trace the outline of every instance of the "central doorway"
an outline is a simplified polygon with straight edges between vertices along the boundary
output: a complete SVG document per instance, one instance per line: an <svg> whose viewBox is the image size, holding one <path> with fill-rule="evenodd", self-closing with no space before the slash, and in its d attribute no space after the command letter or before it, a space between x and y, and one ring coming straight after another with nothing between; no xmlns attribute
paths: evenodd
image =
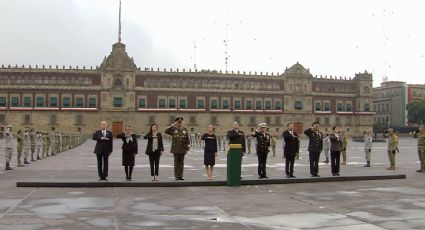
<svg viewBox="0 0 425 230"><path fill-rule="evenodd" d="M123 122L113 122L112 125L112 131L114 138L117 135L122 133L123 131Z"/></svg>

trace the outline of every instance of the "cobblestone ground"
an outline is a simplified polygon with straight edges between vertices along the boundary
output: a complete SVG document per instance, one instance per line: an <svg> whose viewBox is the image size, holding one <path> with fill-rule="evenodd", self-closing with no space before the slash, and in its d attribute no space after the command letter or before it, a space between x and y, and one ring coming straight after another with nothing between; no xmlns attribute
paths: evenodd
<svg viewBox="0 0 425 230"><path fill-rule="evenodd" d="M362 143L349 142L348 164L341 169L342 175L382 175L398 173L406 174L408 179L398 180L333 182L320 183L229 187L125 188L16 188L16 181L97 181L96 157L93 155L94 141L88 141L77 148L12 171L4 172L4 140L0 140L0 229L180 229L425 229L425 175L415 172L419 165L415 139L400 138L400 152L397 156L397 168L395 172L386 170L388 161L384 143L375 143L372 155L372 168L363 168L364 156ZM187 155L185 162L185 181L194 181L207 180L203 167L203 152L201 148L194 147ZM141 182L150 181L148 158L144 153L145 144L143 140L139 145L140 151L136 161L134 179ZM115 140L114 152L110 160L110 181L124 181L125 177L121 164L120 140ZM276 157L268 156L268 177L273 178L284 178L284 173L281 143L278 143ZM173 157L167 151L160 160L160 181L173 181ZM303 140L301 150L301 159L296 162L295 173L298 178L309 177L308 156L306 149L307 140ZM244 179L256 179L257 163L255 151L244 157L243 175ZM215 180L226 180L226 152L222 151L218 155L215 170ZM330 176L330 165L320 164L320 173L322 177ZM16 166L16 151L11 165ZM169 142L165 147L169 150Z"/></svg>

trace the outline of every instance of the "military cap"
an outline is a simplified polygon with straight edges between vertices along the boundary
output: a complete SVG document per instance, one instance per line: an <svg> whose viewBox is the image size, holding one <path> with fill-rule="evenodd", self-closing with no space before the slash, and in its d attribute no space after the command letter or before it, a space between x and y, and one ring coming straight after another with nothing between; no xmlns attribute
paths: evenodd
<svg viewBox="0 0 425 230"><path fill-rule="evenodd" d="M184 120L183 117L179 117L175 118L175 121L183 121Z"/></svg>
<svg viewBox="0 0 425 230"><path fill-rule="evenodd" d="M261 128L266 128L267 126L267 124L265 123L260 123L258 126Z"/></svg>

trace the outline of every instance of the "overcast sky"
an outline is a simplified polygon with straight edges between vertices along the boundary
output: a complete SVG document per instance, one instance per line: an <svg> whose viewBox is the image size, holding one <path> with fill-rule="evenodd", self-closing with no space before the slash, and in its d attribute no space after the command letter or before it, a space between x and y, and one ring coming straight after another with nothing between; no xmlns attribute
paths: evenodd
<svg viewBox="0 0 425 230"><path fill-rule="evenodd" d="M224 40L228 37L228 70L275 72L283 72L285 68L299 62L311 71L313 75L328 75L353 77L356 72L368 71L373 73L375 86L379 85L385 75L390 80L402 80L411 83L425 84L425 2L421 0L301 0L285 1L213 0L209 1L161 0L150 1L138 0L122 0L122 42L126 44L128 54L134 58L136 65L141 67L168 68L193 68L195 62L198 69L225 69L225 51ZM100 64L104 56L110 53L112 44L117 42L118 18L118 0L0 0L0 64L49 65L95 66Z"/></svg>

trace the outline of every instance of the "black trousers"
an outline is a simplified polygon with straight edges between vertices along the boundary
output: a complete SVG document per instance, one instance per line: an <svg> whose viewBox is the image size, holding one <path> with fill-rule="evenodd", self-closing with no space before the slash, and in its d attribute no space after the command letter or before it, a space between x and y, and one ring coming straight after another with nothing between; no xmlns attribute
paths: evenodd
<svg viewBox="0 0 425 230"><path fill-rule="evenodd" d="M175 178L183 178L184 162L185 153L173 153L174 157L174 174Z"/></svg>
<svg viewBox="0 0 425 230"><path fill-rule="evenodd" d="M331 151L331 168L332 174L336 174L339 173L340 169L340 163L341 151Z"/></svg>
<svg viewBox="0 0 425 230"><path fill-rule="evenodd" d="M258 175L261 176L266 176L266 165L267 157L268 153L266 152L257 151L258 163Z"/></svg>
<svg viewBox="0 0 425 230"><path fill-rule="evenodd" d="M309 155L310 167L310 171L311 175L317 175L319 171L319 166L320 152L311 152L310 150Z"/></svg>
<svg viewBox="0 0 425 230"><path fill-rule="evenodd" d="M295 156L286 156L285 158L286 160L285 165L285 169L286 175L293 175L294 171L294 166Z"/></svg>
<svg viewBox="0 0 425 230"><path fill-rule="evenodd" d="M109 154L105 153L101 154L96 154L97 156L97 160L98 172L99 178L107 178L108 176L108 164Z"/></svg>
<svg viewBox="0 0 425 230"><path fill-rule="evenodd" d="M159 150L156 150L156 151L150 154L149 157L150 166L151 176L158 176L159 174L159 166L160 154Z"/></svg>

